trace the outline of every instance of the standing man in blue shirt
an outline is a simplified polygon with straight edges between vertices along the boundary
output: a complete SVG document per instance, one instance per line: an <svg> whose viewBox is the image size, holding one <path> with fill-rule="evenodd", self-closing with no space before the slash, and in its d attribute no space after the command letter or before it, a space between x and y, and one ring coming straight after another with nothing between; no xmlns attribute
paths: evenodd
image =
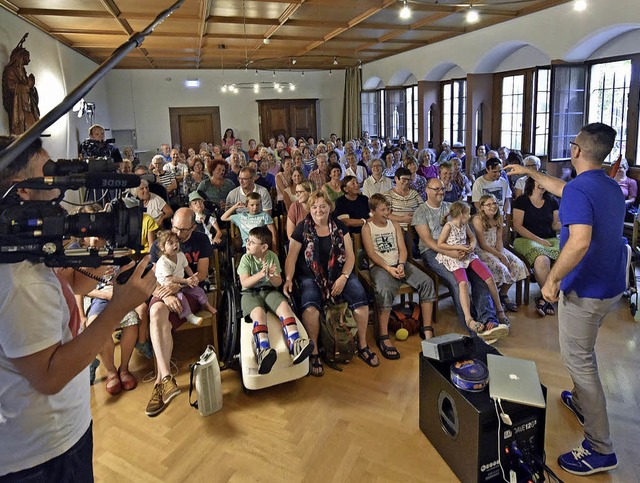
<svg viewBox="0 0 640 483"><path fill-rule="evenodd" d="M588 475L616 468L618 463L610 437L605 395L598 372L595 353L597 334L605 316L619 299L626 286L626 241L623 237L623 224L625 212L624 197L616 182L602 170L602 164L613 148L617 132L607 124L593 123L583 127L571 144L571 161L578 176L568 184L529 168L511 165L507 167L508 174L525 174L532 177L554 195L562 197L559 214L562 226L560 237L561 252L542 290L543 297L550 301L559 301L559 337L561 354L573 380L574 388L561 394L562 401L584 427L585 438L579 446L558 458L559 465L568 472L579 475Z"/></svg>

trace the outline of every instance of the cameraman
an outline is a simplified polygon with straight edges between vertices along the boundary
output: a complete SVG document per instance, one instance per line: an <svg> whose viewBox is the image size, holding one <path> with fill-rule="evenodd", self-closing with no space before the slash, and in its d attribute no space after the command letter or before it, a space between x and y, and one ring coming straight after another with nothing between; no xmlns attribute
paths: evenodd
<svg viewBox="0 0 640 483"><path fill-rule="evenodd" d="M125 314L146 300L155 286L156 280L152 273L140 277L149 260L146 256L125 285L115 285L112 300L94 322L79 335L80 314L73 294L85 294L94 287L96 282L70 269L54 271L43 264L26 261L0 265L0 482L31 480L58 482L62 481L93 482L92 449L92 431L88 367ZM14 181L43 176L43 166L50 156L43 148L41 140L37 139L6 168L0 171L0 190L4 193ZM51 200L59 194L58 190L36 190L19 188L15 198L3 202L5 209L20 200ZM0 136L0 154L4 151L14 139Z"/></svg>
<svg viewBox="0 0 640 483"><path fill-rule="evenodd" d="M94 123L89 129L89 138L82 143L81 152L83 157L104 157L111 158L114 163L118 164L122 162L122 157L118 148L109 143L105 142L105 130L103 126Z"/></svg>

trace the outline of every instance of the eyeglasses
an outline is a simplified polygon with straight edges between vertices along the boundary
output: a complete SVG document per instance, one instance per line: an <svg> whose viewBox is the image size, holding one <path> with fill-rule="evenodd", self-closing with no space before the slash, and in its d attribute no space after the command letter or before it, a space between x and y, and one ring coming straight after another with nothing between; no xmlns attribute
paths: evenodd
<svg viewBox="0 0 640 483"><path fill-rule="evenodd" d="M432 187L428 187L426 188L436 192L444 192L445 190L445 188L443 187L434 188Z"/></svg>
<svg viewBox="0 0 640 483"><path fill-rule="evenodd" d="M260 245L261 243L262 242L251 240L253 239L247 239L245 244L247 245L245 246L254 245Z"/></svg>
<svg viewBox="0 0 640 483"><path fill-rule="evenodd" d="M570 148L574 146L575 146L579 149L581 149L580 145L574 142L570 141L569 142Z"/></svg>
<svg viewBox="0 0 640 483"><path fill-rule="evenodd" d="M190 231L191 230L196 226L194 225L191 226L187 228L181 228L174 226L173 225L173 229L179 233L186 232Z"/></svg>

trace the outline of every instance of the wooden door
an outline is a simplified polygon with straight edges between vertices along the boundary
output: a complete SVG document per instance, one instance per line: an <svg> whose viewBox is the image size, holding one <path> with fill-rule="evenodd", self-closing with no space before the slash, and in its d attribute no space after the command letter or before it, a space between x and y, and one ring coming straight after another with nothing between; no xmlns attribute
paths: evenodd
<svg viewBox="0 0 640 483"><path fill-rule="evenodd" d="M216 105L212 107L182 108L169 108L170 112L171 145L180 144L182 152L186 154L189 148L193 148L198 153L201 142L220 144L221 138L219 109Z"/></svg>
<svg viewBox="0 0 640 483"><path fill-rule="evenodd" d="M298 99L294 100L273 100L257 101L259 105L260 123L260 132L261 140L266 144L270 137L282 134L286 137L293 136L297 138L302 136L306 138L310 136L317 140L317 124L316 111L317 99Z"/></svg>

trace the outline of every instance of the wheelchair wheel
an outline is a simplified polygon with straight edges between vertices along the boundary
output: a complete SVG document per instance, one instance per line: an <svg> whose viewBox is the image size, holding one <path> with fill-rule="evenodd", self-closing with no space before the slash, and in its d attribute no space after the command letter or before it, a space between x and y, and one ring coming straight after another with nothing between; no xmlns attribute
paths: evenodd
<svg viewBox="0 0 640 483"><path fill-rule="evenodd" d="M231 367L237 360L237 356L239 353L239 326L241 315L239 301L239 292L235 286L230 285L223 291L218 311L218 337L220 348L220 359L223 370Z"/></svg>

